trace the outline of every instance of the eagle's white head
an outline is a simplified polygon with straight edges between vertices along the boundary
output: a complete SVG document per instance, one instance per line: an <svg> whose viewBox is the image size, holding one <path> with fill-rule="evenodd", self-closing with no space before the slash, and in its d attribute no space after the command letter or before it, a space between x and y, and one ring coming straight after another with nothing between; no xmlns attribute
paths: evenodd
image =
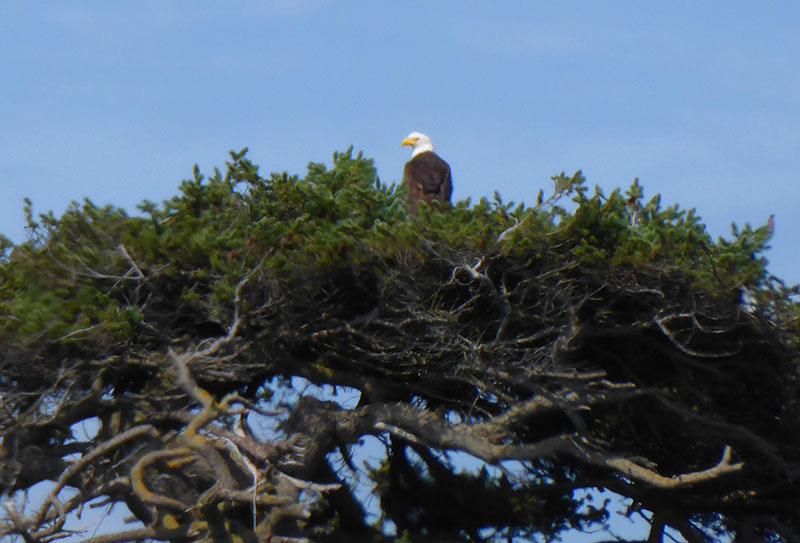
<svg viewBox="0 0 800 543"><path fill-rule="evenodd" d="M412 154L412 158L421 153L428 152L432 152L434 149L433 143L430 137L424 134L417 132L411 132L406 138L402 140L402 146L412 146L413 151Z"/></svg>

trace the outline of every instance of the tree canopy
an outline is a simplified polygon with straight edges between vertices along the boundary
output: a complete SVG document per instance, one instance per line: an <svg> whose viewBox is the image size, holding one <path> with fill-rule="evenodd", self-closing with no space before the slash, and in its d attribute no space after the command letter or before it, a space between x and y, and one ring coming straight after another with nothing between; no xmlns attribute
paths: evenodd
<svg viewBox="0 0 800 543"><path fill-rule="evenodd" d="M94 543L117 541L492 541L553 540L568 530L601 529L616 512L597 492L605 489L626 497L627 515L641 514L652 523L648 542L660 542L668 526L692 543L728 535L738 541L797 541L800 536L800 408L798 390L800 312L796 290L769 274L764 256L773 226L734 228L730 238L713 239L693 211L645 199L639 183L607 195L588 189L581 173L556 175L552 193L527 206L484 200L408 210L404 189L380 182L372 161L350 151L334 154L332 167L312 162L304 178L280 172L263 177L243 152L232 152L226 171L182 181L179 194L161 204L145 201L134 216L117 207L75 202L61 217L35 214L27 202L29 241L16 245L2 237L0 261L0 494L6 494L0 534L43 543L65 537L65 518L97 500L125 505L135 523L109 534L84 537ZM45 479L54 482L41 502L21 508L20 494ZM93 430L81 436L75 427L85 421Z"/></svg>

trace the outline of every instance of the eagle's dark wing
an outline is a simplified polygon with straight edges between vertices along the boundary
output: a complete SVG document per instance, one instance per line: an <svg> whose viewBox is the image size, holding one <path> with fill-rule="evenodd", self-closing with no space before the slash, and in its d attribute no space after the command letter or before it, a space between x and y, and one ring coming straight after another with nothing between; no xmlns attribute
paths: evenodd
<svg viewBox="0 0 800 543"><path fill-rule="evenodd" d="M427 152L417 155L405 164L403 176L409 188L409 195L412 200L424 200L428 202L434 199L444 202L449 201L452 191L452 179L450 167L446 162L433 152Z"/></svg>
<svg viewBox="0 0 800 543"><path fill-rule="evenodd" d="M453 188L452 183L452 176L451 171L448 164L447 174L442 186L440 193L442 197L441 200L443 202L450 202Z"/></svg>

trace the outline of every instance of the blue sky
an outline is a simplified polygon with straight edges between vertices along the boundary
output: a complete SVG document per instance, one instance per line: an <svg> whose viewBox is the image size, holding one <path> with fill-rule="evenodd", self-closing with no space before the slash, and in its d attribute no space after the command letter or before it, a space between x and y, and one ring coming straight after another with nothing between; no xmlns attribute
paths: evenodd
<svg viewBox="0 0 800 543"><path fill-rule="evenodd" d="M769 255L772 272L790 282L800 282L800 262L794 250L800 228L796 167L800 136L800 34L796 29L800 4L771 1L531 1L482 2L458 0L387 2L338 0L138 1L28 2L5 0L0 6L0 232L17 241L24 240L22 198L31 197L37 212L62 212L70 201L89 197L98 204L113 203L133 212L140 201L170 198L196 162L206 172L225 163L228 150L247 146L264 173L286 170L302 174L308 161L329 162L332 152L353 145L375 159L382 180L397 181L410 152L399 143L413 129L431 134L439 153L453 165L456 199L501 193L506 200L533 202L539 188L550 189L550 175L580 169L607 193L639 176L648 196L661 192L664 203L696 208L714 235L727 235L730 223L761 225L775 213L777 229Z"/></svg>
<svg viewBox="0 0 800 543"><path fill-rule="evenodd" d="M25 2L6 0L0 7L0 187L0 231L17 241L24 239L22 197L32 197L37 211L62 211L69 202L88 196L98 204L113 203L134 212L136 202L169 198L195 162L205 171L224 164L228 150L247 146L264 171L303 172L307 161L329 161L331 153L352 144L374 158L383 181L397 181L410 152L398 143L412 129L427 132L454 169L455 198L478 197L497 190L508 200L531 202L553 173L583 169L590 183L609 191L639 176L649 195L661 193L665 202L696 208L714 235L728 234L730 222L761 224L774 212L778 226L770 256L773 272L793 282L800 281L800 262L792 252L800 222L796 209L795 157L800 146L800 35L796 31L800 5L784 2L703 1L505 2L436 1L374 2L307 0L80 2Z"/></svg>

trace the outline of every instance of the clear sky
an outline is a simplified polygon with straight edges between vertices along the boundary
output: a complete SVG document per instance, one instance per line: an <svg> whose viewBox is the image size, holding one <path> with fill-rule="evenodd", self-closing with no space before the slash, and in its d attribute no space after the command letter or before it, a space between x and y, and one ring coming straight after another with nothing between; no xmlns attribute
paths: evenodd
<svg viewBox="0 0 800 543"><path fill-rule="evenodd" d="M224 166L228 150L247 146L264 173L286 170L302 174L308 161L329 162L332 152L353 145L375 159L382 180L397 181L410 152L399 143L412 129L428 133L453 169L456 199L501 193L505 200L533 202L538 188L550 189L550 175L580 169L607 193L639 176L648 197L661 192L664 203L696 208L714 235L728 235L730 223L762 225L775 213L776 232L769 255L772 272L790 282L800 282L797 158L800 144L800 3L728 0L533 1L408 0L403 2L331 0L162 0L61 2L2 0L0 10L0 232L17 241L24 240L22 198L31 197L36 211L61 213L70 201L89 197L98 204L113 203L133 212L143 198L158 201L172 196L195 162L205 171Z"/></svg>
<svg viewBox="0 0 800 543"><path fill-rule="evenodd" d="M69 202L88 196L98 204L113 203L132 211L143 198L159 201L172 196L195 162L205 171L224 164L228 150L247 146L264 173L286 170L303 174L307 161L330 161L331 153L352 144L374 158L383 181L397 181L410 151L399 143L412 129L427 132L454 170L455 199L500 193L507 200L533 202L537 189L550 187L550 175L583 169L589 181L607 192L639 176L649 196L661 192L664 202L696 207L714 235L727 235L731 222L761 225L774 212L777 226L770 257L774 273L793 282L800 281L800 263L794 248L799 228L796 165L800 142L800 4L789 2L702 1L464 1L234 0L31 2L4 0L0 7L0 231L18 242L24 239L22 197L31 197L37 210L62 212Z"/></svg>

